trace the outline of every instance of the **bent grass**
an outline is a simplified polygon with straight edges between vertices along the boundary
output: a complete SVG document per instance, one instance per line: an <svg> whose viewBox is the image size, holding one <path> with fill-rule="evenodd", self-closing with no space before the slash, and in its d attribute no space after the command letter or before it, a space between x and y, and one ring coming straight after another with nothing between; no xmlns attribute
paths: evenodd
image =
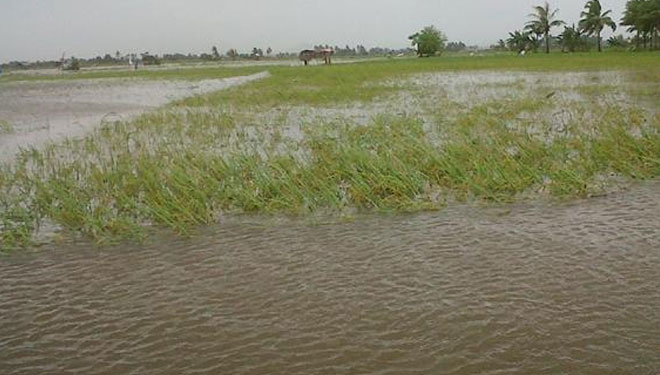
<svg viewBox="0 0 660 375"><path fill-rule="evenodd" d="M496 202L509 202L525 195L549 195L561 198L583 197L608 191L599 184L600 177L612 174L630 179L645 179L660 176L660 116L638 108L619 107L612 103L575 103L564 109L572 112L571 121L557 132L544 112L552 106L542 94L488 101L467 108L450 102L438 103L433 122L420 116L388 113L374 115L367 124L357 124L347 119L308 119L300 126L301 138L290 138L284 130L286 115L263 125L263 114L272 109L285 111L286 106L335 105L386 100L394 91L406 89L405 83L394 89L383 81L399 75L395 61L336 67L274 71L271 78L239 88L183 100L132 121L106 124L84 139L67 141L41 150L24 149L15 162L0 169L0 214L2 229L0 248L7 250L28 246L34 233L47 219L70 231L82 233L100 243L125 238L141 240L151 225L164 226L186 235L198 226L216 222L221 214L259 213L301 215L320 212L341 213L349 210L408 211L441 209L450 200L477 199ZM431 70L433 62L402 61L402 72ZM547 138L539 127L555 133ZM442 117L443 110L452 111L452 116Z"/></svg>
<svg viewBox="0 0 660 375"><path fill-rule="evenodd" d="M0 136L1 134L5 134L12 133L14 130L12 124L5 120L1 120L0 118Z"/></svg>

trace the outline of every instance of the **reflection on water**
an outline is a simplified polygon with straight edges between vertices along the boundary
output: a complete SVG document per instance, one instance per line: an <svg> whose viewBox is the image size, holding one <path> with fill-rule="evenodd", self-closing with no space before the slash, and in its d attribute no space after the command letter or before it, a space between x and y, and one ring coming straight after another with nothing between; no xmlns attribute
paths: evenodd
<svg viewBox="0 0 660 375"><path fill-rule="evenodd" d="M142 247L91 250L80 244L32 255L16 254L0 260L0 367L3 374L313 374L359 373L528 374L658 374L660 365L660 184L652 181L624 194L556 206L524 205L496 209L456 208L429 214L369 217L349 223L314 225L303 223L270 224L226 223L192 240L166 238Z"/></svg>

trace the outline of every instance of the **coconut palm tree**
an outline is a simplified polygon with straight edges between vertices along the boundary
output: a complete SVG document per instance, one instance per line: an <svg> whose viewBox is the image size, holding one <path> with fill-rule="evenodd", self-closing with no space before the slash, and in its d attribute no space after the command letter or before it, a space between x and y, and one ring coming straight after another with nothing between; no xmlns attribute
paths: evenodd
<svg viewBox="0 0 660 375"><path fill-rule="evenodd" d="M579 24L580 29L588 35L596 35L598 42L598 51L602 52L601 41L601 33L604 27L610 27L614 32L616 29L616 24L609 15L612 10L608 10L602 13L602 7L599 0L589 0L586 4L583 12L581 12L581 17Z"/></svg>
<svg viewBox="0 0 660 375"><path fill-rule="evenodd" d="M563 32L558 37L558 42L562 47L562 51L570 52L574 52L585 48L586 42L581 34L580 30L573 24L571 27L565 26Z"/></svg>
<svg viewBox="0 0 660 375"><path fill-rule="evenodd" d="M624 48L628 45L628 41L625 39L623 35L619 35L615 36L614 35L609 38L608 38L606 42L609 47L620 48Z"/></svg>
<svg viewBox="0 0 660 375"><path fill-rule="evenodd" d="M519 53L527 50L533 47L534 41L530 34L530 33L517 30L509 33L509 38L505 41L510 50L515 51Z"/></svg>
<svg viewBox="0 0 660 375"><path fill-rule="evenodd" d="M639 41L642 40L646 49L647 41L651 41L650 47L653 48L657 33L660 28L660 0L629 0L626 5L623 17L620 24L624 26L629 26L627 31L636 33L636 43L639 48Z"/></svg>
<svg viewBox="0 0 660 375"><path fill-rule="evenodd" d="M620 24L623 26L628 26L627 31L636 33L635 42L637 48L639 48L639 42L641 38L643 31L643 27L641 23L641 19L640 14L641 8L645 0L631 0L626 3L626 7Z"/></svg>
<svg viewBox="0 0 660 375"><path fill-rule="evenodd" d="M526 24L526 29L538 35L544 35L546 47L546 53L549 53L550 49L550 31L552 27L556 27L562 25L563 21L554 19L559 11L557 8L552 13L547 1L544 6L538 6L534 7L535 12L528 15L533 19Z"/></svg>

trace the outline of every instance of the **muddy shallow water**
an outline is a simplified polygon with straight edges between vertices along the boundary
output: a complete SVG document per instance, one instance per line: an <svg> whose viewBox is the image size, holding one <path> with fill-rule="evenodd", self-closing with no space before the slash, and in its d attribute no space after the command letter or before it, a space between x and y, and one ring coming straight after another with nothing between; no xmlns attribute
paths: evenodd
<svg viewBox="0 0 660 375"><path fill-rule="evenodd" d="M163 238L146 245L95 250L84 244L45 248L38 254L16 254L0 259L0 366L3 374L313 374L392 374L660 374L660 182L639 183L626 193L558 205L526 204L494 208L458 207L435 213L366 217L338 224L225 222L193 239Z"/></svg>
<svg viewBox="0 0 660 375"><path fill-rule="evenodd" d="M47 142L60 140L69 137L80 137L105 121L127 120L136 115L166 104L171 101L223 89L266 77L268 73L264 72L249 76L202 80L198 82L176 81L157 81L122 79L101 79L35 82L24 82L4 83L0 88L0 119L10 124L11 132L0 133L0 160L11 158L21 147L40 146Z"/></svg>

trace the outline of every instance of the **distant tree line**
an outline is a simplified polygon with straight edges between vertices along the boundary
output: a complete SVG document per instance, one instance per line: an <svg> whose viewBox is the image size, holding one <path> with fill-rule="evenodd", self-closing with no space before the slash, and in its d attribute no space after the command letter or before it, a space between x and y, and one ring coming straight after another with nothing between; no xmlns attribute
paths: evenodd
<svg viewBox="0 0 660 375"><path fill-rule="evenodd" d="M213 45L208 52L198 53L167 53L159 55L146 52L141 54L124 54L119 51L90 58L81 58L69 57L66 62L75 62L75 67L86 67L120 65L128 64L129 61L134 62L137 58L143 65L154 65L163 63L179 63L190 62L252 60L279 59L292 59L298 57L298 51L292 52L276 52L270 47L263 48L254 46L250 51L240 52L233 47L222 53L218 46ZM335 52L335 56L346 57L377 56L387 56L403 54L414 54L414 50L407 48L395 49L380 47L373 47L368 49L363 45L358 45L354 47L347 45L343 47L319 44L314 46L314 49L333 48ZM49 60L32 62L14 61L1 65L4 70L48 69L63 68L63 60Z"/></svg>
<svg viewBox="0 0 660 375"><path fill-rule="evenodd" d="M366 46L358 44L354 48L347 44L343 48L337 45L333 46L326 44L313 45L313 50L330 49L334 49L334 56L345 57L357 57L397 55L400 54L410 54L414 51L409 48L394 49L376 46L376 47L367 48Z"/></svg>

